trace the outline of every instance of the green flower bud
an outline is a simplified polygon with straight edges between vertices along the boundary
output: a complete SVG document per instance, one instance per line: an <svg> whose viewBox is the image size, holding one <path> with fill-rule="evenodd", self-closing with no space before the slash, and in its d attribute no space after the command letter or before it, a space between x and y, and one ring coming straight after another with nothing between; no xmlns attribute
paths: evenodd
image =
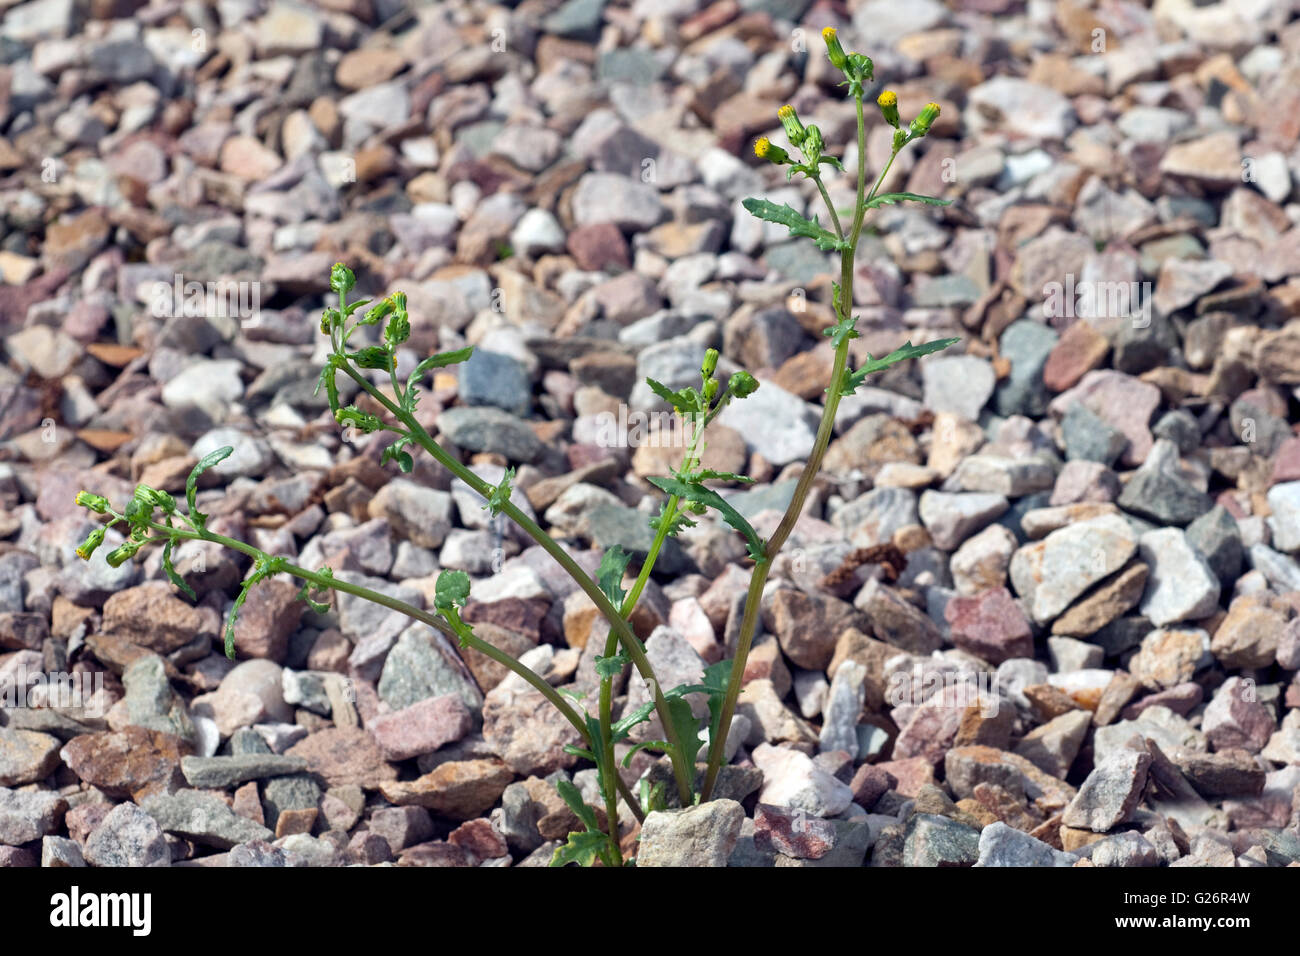
<svg viewBox="0 0 1300 956"><path fill-rule="evenodd" d="M320 324L320 330L323 335L329 335L340 319L340 314L337 309L327 308L322 313Z"/></svg>
<svg viewBox="0 0 1300 956"><path fill-rule="evenodd" d="M716 369L719 358L719 351L710 347L706 352L701 368L702 378L707 381L713 374Z"/></svg>
<svg viewBox="0 0 1300 956"><path fill-rule="evenodd" d="M913 137L918 138L925 136L930 129L933 122L940 114L939 104L931 102L926 105L912 122L910 127Z"/></svg>
<svg viewBox="0 0 1300 956"><path fill-rule="evenodd" d="M78 493L75 500L76 505L83 507L100 514L106 513L109 503L106 498L83 490Z"/></svg>
<svg viewBox="0 0 1300 956"><path fill-rule="evenodd" d="M889 125L897 129L900 124L896 92L890 90L884 90L878 98L877 103L884 119Z"/></svg>
<svg viewBox="0 0 1300 956"><path fill-rule="evenodd" d="M387 349L381 346L372 346L350 354L353 360L360 368L374 369L389 371L393 368L394 359Z"/></svg>
<svg viewBox="0 0 1300 956"><path fill-rule="evenodd" d="M355 275L347 266L340 262L336 262L331 268L329 281L331 290L337 294L343 294L351 290L355 285Z"/></svg>
<svg viewBox="0 0 1300 956"><path fill-rule="evenodd" d="M837 69L844 70L847 64L847 57L838 39L836 29L832 27L825 27L822 32L827 48L828 59Z"/></svg>
<svg viewBox="0 0 1300 956"><path fill-rule="evenodd" d="M134 540L129 540L111 552L106 557L106 561L111 567L116 568L120 566L135 555L141 546L142 542Z"/></svg>
<svg viewBox="0 0 1300 956"><path fill-rule="evenodd" d="M785 105L778 110L778 114L790 142L796 146L800 146L803 141L806 131L793 107L789 105Z"/></svg>
<svg viewBox="0 0 1300 956"><path fill-rule="evenodd" d="M88 560L94 552L103 542L105 535L105 528L94 528L90 533L85 541L76 550L76 555L84 560Z"/></svg>
<svg viewBox="0 0 1300 956"><path fill-rule="evenodd" d="M893 136L893 151L898 152L907 144L909 137L909 130L900 129L896 130Z"/></svg>
<svg viewBox="0 0 1300 956"><path fill-rule="evenodd" d="M728 387L733 396L738 399L742 399L753 393L759 387L759 383L748 371L740 370L731 376Z"/></svg>

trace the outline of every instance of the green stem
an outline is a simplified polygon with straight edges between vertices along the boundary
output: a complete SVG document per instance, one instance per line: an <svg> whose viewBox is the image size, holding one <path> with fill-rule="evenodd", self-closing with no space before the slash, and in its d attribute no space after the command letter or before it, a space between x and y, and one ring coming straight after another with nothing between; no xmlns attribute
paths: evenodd
<svg viewBox="0 0 1300 956"><path fill-rule="evenodd" d="M285 573L308 582L317 590L338 590L389 608L436 629L453 639L463 638L439 617L384 593L285 562L283 569ZM522 678L554 705L580 734L588 746L593 746L586 725L561 694L536 672L496 647L467 631L466 644L501 664ZM242 541L208 531L201 532L166 526L151 521L150 528L177 538L209 541L258 559L265 557L264 552ZM638 820L643 820L644 814L637 799L620 779L620 792Z"/></svg>
<svg viewBox="0 0 1300 956"><path fill-rule="evenodd" d="M763 589L772 562L791 533L804 507L832 436L834 421L841 398L841 384L847 365L850 340L846 335L836 348L826 402L813 447L788 506L777 528L765 544L766 561L756 565L747 595L740 631L717 734L710 742L708 767L701 800L707 801L711 795L722 765L726 741L743 680L743 676L757 624ZM852 284L855 254L868 202L876 194L898 151L894 151L868 197L866 193L866 135L862 93L860 88L855 96L858 137L857 193L854 217L847 247L841 251L839 320L847 320L852 313ZM822 196L834 217L835 210L823 187Z"/></svg>
<svg viewBox="0 0 1300 956"><path fill-rule="evenodd" d="M684 802L689 802L693 775L685 766L679 737L671 723L667 701L660 690L651 665L640 643L618 611L591 578L562 547L514 504L507 501L501 509L538 544L559 563L610 622L611 629L651 691L669 743L673 745L672 760L680 796ZM495 489L438 445L418 421L385 396L349 364L343 364L342 369L376 400L407 427L413 439L441 464L487 500Z"/></svg>

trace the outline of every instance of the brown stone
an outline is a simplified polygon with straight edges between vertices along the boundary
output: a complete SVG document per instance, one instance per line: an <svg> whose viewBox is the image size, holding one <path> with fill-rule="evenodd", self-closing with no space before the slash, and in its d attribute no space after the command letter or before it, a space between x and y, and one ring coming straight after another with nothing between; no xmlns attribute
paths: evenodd
<svg viewBox="0 0 1300 956"><path fill-rule="evenodd" d="M110 797L138 799L156 793L171 793L185 784L180 769L181 758L192 753L192 747L181 738L136 726L129 726L118 732L86 734L72 738L62 749L62 758L67 765L82 781L99 789Z"/></svg>
<svg viewBox="0 0 1300 956"><path fill-rule="evenodd" d="M384 798L398 806L421 806L435 813L457 819L473 819L491 809L513 778L513 774L502 761L492 759L479 759L463 761L450 761L442 764L433 771L413 781L401 782L389 781L380 784L379 789Z"/></svg>

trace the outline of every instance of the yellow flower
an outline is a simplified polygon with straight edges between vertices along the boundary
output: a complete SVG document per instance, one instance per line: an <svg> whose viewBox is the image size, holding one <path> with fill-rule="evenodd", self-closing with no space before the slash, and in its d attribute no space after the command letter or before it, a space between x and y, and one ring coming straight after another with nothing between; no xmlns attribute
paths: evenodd
<svg viewBox="0 0 1300 956"><path fill-rule="evenodd" d="M767 137L761 137L754 143L754 151L756 156L778 165L789 163L789 156L785 150L771 143Z"/></svg>
<svg viewBox="0 0 1300 956"><path fill-rule="evenodd" d="M825 27L822 32L827 48L828 58L837 69L843 70L847 63L847 57L837 37L837 30L833 27Z"/></svg>
<svg viewBox="0 0 1300 956"><path fill-rule="evenodd" d="M899 128L899 116L896 92L889 90L884 90L878 98L877 102L883 117L888 124L895 128Z"/></svg>
<svg viewBox="0 0 1300 956"><path fill-rule="evenodd" d="M788 138L794 146L801 146L806 135L806 129L798 117L793 107L789 105L785 105L778 110L778 116L782 123Z"/></svg>

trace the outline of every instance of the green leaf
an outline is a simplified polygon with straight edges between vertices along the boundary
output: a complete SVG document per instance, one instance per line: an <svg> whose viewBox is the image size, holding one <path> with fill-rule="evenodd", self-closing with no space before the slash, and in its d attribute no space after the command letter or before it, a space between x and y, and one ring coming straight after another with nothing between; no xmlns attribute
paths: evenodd
<svg viewBox="0 0 1300 956"><path fill-rule="evenodd" d="M609 840L607 835L599 832L588 831L570 833L567 842L555 850L550 866L561 867L574 863L584 867L590 867L598 856L608 848Z"/></svg>
<svg viewBox="0 0 1300 956"><path fill-rule="evenodd" d="M699 735L699 723L693 714L690 704L682 698L667 700L669 717L673 724L682 750L682 756L687 766L694 766L699 751L702 745Z"/></svg>
<svg viewBox="0 0 1300 956"><path fill-rule="evenodd" d="M705 469L700 471L689 474L684 479L690 483L701 483L708 480L729 481L735 481L750 484L754 483L756 479L728 472L722 472L710 469Z"/></svg>
<svg viewBox="0 0 1300 956"><path fill-rule="evenodd" d="M565 753L585 758L595 763L596 759L595 754L586 749L572 745L566 745L562 748Z"/></svg>
<svg viewBox="0 0 1300 956"><path fill-rule="evenodd" d="M363 299L348 304L343 310L344 317L350 317L357 311L370 303L372 299ZM357 322L362 325L373 323L366 320L368 316Z"/></svg>
<svg viewBox="0 0 1300 956"><path fill-rule="evenodd" d="M868 355L867 360L857 371L851 371L846 368L844 374L844 384L841 389L841 395L852 395L865 380L868 375L884 370L901 361L917 358L943 350L960 341L960 338L948 338L914 346L909 342L883 358L876 359Z"/></svg>
<svg viewBox="0 0 1300 956"><path fill-rule="evenodd" d="M820 225L815 218L809 220L787 204L778 205L766 199L747 198L741 202L744 208L756 217L788 228L791 236L812 238L822 251L836 251L847 247L846 242Z"/></svg>
<svg viewBox="0 0 1300 956"><path fill-rule="evenodd" d="M611 726L611 735L615 743L625 739L634 727L646 721L654 709L655 704L652 700L644 703Z"/></svg>
<svg viewBox="0 0 1300 956"><path fill-rule="evenodd" d="M675 537L685 528L695 527L696 524L684 510L676 509L666 533L667 537ZM651 529L658 532L663 523L667 501L661 504L659 513L649 519L648 523Z"/></svg>
<svg viewBox="0 0 1300 956"><path fill-rule="evenodd" d="M597 572L597 583L601 590L616 608L620 608L627 592L622 588L621 583L631 557L620 545L616 544L605 551Z"/></svg>
<svg viewBox="0 0 1300 956"><path fill-rule="evenodd" d="M435 607L441 611L464 606L468 599L470 592L470 580L467 572L455 570L444 570L438 576L435 586Z"/></svg>
<svg viewBox="0 0 1300 956"><path fill-rule="evenodd" d="M906 201L916 202L936 206L943 206L950 205L952 201L908 192L899 192L897 193L887 193L878 195L864 204L865 208L878 208L884 205L891 205Z"/></svg>
<svg viewBox="0 0 1300 956"><path fill-rule="evenodd" d="M453 365L466 361L473 354L473 347L471 346L456 351L436 354L428 357L421 361L411 373L407 383L408 389L414 384L420 381L428 371Z"/></svg>
<svg viewBox="0 0 1300 956"><path fill-rule="evenodd" d="M580 791L574 784L567 780L561 779L555 783L557 791L567 805L590 831L600 832L598 821L595 811L583 801Z"/></svg>
<svg viewBox="0 0 1300 956"><path fill-rule="evenodd" d="M195 465L186 481L186 497L190 516L200 530L205 526L207 516L198 511L196 504L197 482L199 477L205 472L231 455L234 450L232 446L225 446L206 455Z"/></svg>
<svg viewBox="0 0 1300 956"><path fill-rule="evenodd" d="M322 614L327 613L330 609L330 605L327 603L318 602L311 597L311 583L306 581L296 597L308 604L315 612ZM320 569L319 573L328 578L333 579L333 573L331 568L327 566Z"/></svg>
<svg viewBox="0 0 1300 956"><path fill-rule="evenodd" d="M722 516L723 520L746 537L750 555L757 561L767 560L764 542L750 524L739 512L717 493L698 484L689 484L677 479L652 477L647 480L669 494L713 508Z"/></svg>
<svg viewBox="0 0 1300 956"><path fill-rule="evenodd" d="M162 554L162 566L167 577L176 587L188 595L191 600L197 601L197 596L193 590L178 573L173 564L172 551L175 539L169 537L164 546Z"/></svg>
<svg viewBox="0 0 1300 956"><path fill-rule="evenodd" d="M632 757L638 752L644 749L652 748L664 752L671 750L671 743L661 740L653 740L638 743L631 748L625 755L621 763L622 767L629 768Z"/></svg>
<svg viewBox="0 0 1300 956"><path fill-rule="evenodd" d="M726 659L706 668L704 674L704 683L709 692L708 704L710 712L710 743L714 740L720 728L724 700L730 680L734 659Z"/></svg>
<svg viewBox="0 0 1300 956"><path fill-rule="evenodd" d="M595 662L595 669L598 676L602 679L611 679L617 677L630 660L625 654L618 654L608 657L597 655Z"/></svg>
<svg viewBox="0 0 1300 956"><path fill-rule="evenodd" d="M660 397L667 401L684 417L694 414L702 412L702 400L700 394L692 387L688 387L676 392L654 379L647 378L646 381L650 388Z"/></svg>
<svg viewBox="0 0 1300 956"><path fill-rule="evenodd" d="M839 349L844 342L859 337L856 327L858 316L849 316L838 320L836 325L823 331L823 334L831 338L833 347ZM834 284L834 308L837 315L840 311L840 285Z"/></svg>
<svg viewBox="0 0 1300 956"><path fill-rule="evenodd" d="M413 440L409 434L404 434L391 444L385 447L381 455L381 466L393 460L397 462L402 473L409 474L413 469L413 460L410 454L403 450L404 446L410 444Z"/></svg>
<svg viewBox="0 0 1300 956"><path fill-rule="evenodd" d="M486 504L482 506L482 510L489 510L490 514L494 517L500 514L508 502L512 491L510 482L515 478L515 468L507 468L504 473L501 482L495 486L489 496Z"/></svg>

